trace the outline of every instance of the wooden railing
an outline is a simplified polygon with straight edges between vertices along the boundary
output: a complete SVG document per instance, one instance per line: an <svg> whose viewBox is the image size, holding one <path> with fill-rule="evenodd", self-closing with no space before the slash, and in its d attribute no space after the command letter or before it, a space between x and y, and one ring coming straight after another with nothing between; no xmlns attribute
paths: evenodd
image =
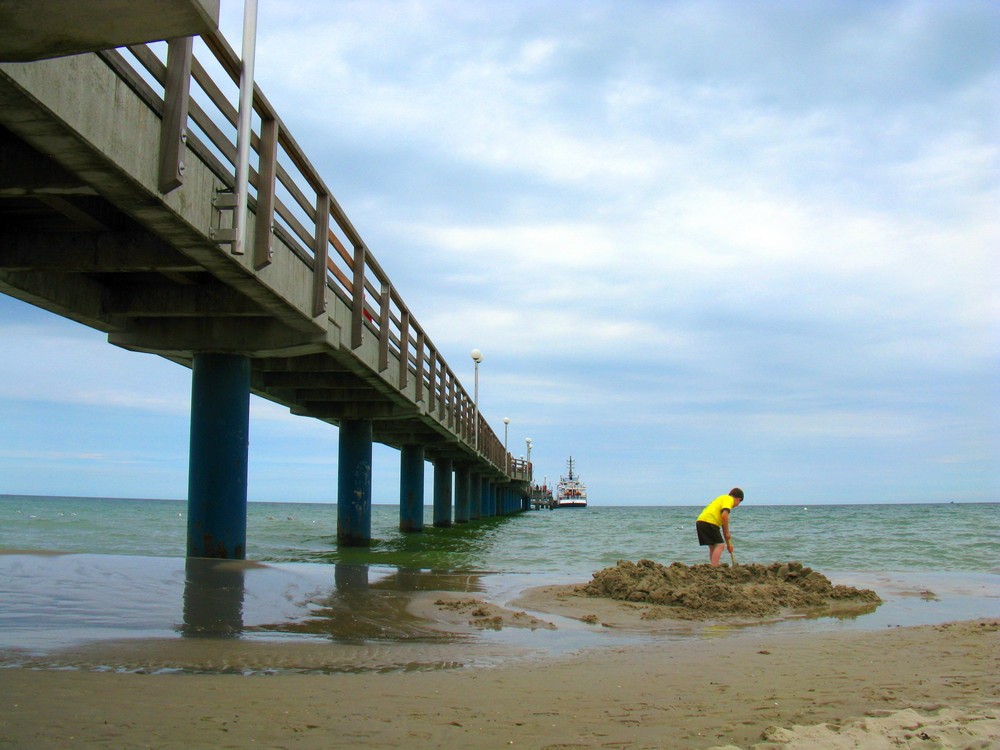
<svg viewBox="0 0 1000 750"><path fill-rule="evenodd" d="M250 144L257 163L249 165L250 207L254 214L253 266L259 270L272 262L276 236L313 275L313 318L326 313L328 291L338 296L351 310L350 342L353 349L360 347L366 334L378 341L378 371L388 370L391 355L398 359L398 387L404 391L413 380L416 402L425 402L427 411L470 446L476 445L476 410L474 402L415 317L333 195L264 94L255 85L253 99L256 122ZM104 51L97 54L163 119L160 147L159 191L167 193L183 184L185 147L197 155L229 190L235 190L237 107L241 60L219 32L209 35ZM478 453L502 473L523 480L531 472L508 454L500 440L480 413L478 433ZM232 230L218 229L215 239L221 244L233 243Z"/></svg>

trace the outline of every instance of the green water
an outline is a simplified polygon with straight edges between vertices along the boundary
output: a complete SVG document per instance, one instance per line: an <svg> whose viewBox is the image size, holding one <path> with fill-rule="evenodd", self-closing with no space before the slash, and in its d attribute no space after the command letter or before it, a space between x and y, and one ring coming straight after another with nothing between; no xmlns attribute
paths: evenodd
<svg viewBox="0 0 1000 750"><path fill-rule="evenodd" d="M252 502L248 507L247 557L267 562L352 563L408 568L586 576L621 559L695 563L707 561L707 552L696 544L693 525L699 507L594 506L580 510L535 511L435 529L428 524L420 534L404 534L398 531L399 508L393 505L373 505L371 548L338 548L336 541L336 505ZM732 529L738 562L797 560L823 571L972 571L1000 573L1000 527L997 504L953 504L762 506L745 503L732 514ZM184 557L186 541L186 505L183 501L0 496L0 548Z"/></svg>

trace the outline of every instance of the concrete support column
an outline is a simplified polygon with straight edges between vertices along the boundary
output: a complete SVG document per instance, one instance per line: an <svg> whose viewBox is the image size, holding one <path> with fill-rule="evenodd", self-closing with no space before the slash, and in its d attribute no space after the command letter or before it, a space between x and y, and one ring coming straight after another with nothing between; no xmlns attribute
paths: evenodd
<svg viewBox="0 0 1000 750"><path fill-rule="evenodd" d="M470 515L470 471L468 466L457 466L455 469L455 523L468 523Z"/></svg>
<svg viewBox="0 0 1000 750"><path fill-rule="evenodd" d="M250 360L246 356L211 353L195 353L192 365L192 382L188 504L187 556L245 560L246 540Z"/></svg>
<svg viewBox="0 0 1000 750"><path fill-rule="evenodd" d="M433 525L437 527L447 527L452 525L452 485L453 463L451 459L439 458L434 461L434 475L433 486L434 492Z"/></svg>
<svg viewBox="0 0 1000 750"><path fill-rule="evenodd" d="M371 475L372 453L372 420L343 420L339 427L338 503L338 521L337 534L338 544L346 546L369 546L371 539Z"/></svg>
<svg viewBox="0 0 1000 750"><path fill-rule="evenodd" d="M479 520L482 516L482 483L483 479L481 474L474 472L470 476L470 520Z"/></svg>
<svg viewBox="0 0 1000 750"><path fill-rule="evenodd" d="M484 477L481 484L481 514L483 518L488 518L493 515L491 507L492 489L493 484L491 480L485 477Z"/></svg>
<svg viewBox="0 0 1000 750"><path fill-rule="evenodd" d="M423 528L423 522L425 453L423 445L403 445L401 452L400 483L400 516L399 529L404 532L420 532Z"/></svg>

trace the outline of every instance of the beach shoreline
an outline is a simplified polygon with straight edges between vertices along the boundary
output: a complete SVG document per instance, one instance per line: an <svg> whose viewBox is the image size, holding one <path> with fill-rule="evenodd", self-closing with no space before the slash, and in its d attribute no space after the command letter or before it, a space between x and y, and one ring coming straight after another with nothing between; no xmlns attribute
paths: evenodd
<svg viewBox="0 0 1000 750"><path fill-rule="evenodd" d="M21 580L37 601L60 601L69 615L63 632L52 618L47 641L43 614L7 629L0 656L0 748L213 748L226 746L318 749L334 746L393 748L713 748L841 748L851 735L894 742L897 747L987 747L1000 742L1000 616L920 625L908 622L921 607L942 607L961 600L942 587L940 596L909 581L882 577L901 625L858 626L873 615L805 621L796 618L675 620L647 616L647 604L580 595L581 584L523 585L527 579L499 579L477 574L372 571L366 567L329 567L72 555L4 555L9 581ZM979 608L995 613L995 584L973 600ZM116 602L132 628L99 627L94 621L114 619ZM977 593L977 579L960 578L957 593ZM153 611L152 603L175 599L175 603ZM275 605L299 597L291 610Z"/></svg>
<svg viewBox="0 0 1000 750"><path fill-rule="evenodd" d="M838 584L873 585L885 601L874 613L841 617L787 611L776 617L679 620L649 615L649 604L581 595L583 580L570 584L538 576L383 568L363 565L284 564L143 557L10 552L0 556L0 571L9 589L0 610L0 748L213 748L227 746L326 748L333 746L393 748L678 748L682 750L864 747L876 739L901 747L989 747L1000 743L1000 622L998 577L991 574L855 574L836 576Z"/></svg>
<svg viewBox="0 0 1000 750"><path fill-rule="evenodd" d="M771 736L769 747L794 747L794 738L813 736L805 747L837 747L808 733L822 730L832 737L849 730L884 734L888 725L922 743L921 734L939 738L936 745L904 744L900 747L988 747L1000 741L1000 618L946 624L812 635L746 631L739 637L703 637L581 649L572 653L496 662L480 669L442 664L430 669L296 674L196 674L17 668L3 669L0 685L0 747L184 748L233 746L323 748L334 746L397 748L431 747L628 748L750 748ZM879 722L857 722L865 717L880 717ZM948 744L951 736L966 744ZM284 643L276 650L298 648Z"/></svg>

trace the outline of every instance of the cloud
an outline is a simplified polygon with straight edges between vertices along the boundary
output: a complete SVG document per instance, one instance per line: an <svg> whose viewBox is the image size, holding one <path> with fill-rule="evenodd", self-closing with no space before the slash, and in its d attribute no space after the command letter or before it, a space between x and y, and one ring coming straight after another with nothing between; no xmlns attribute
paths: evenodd
<svg viewBox="0 0 1000 750"><path fill-rule="evenodd" d="M511 416L513 446L535 437L533 456L552 475L572 451L608 498L621 486L633 501L657 501L667 483L681 496L703 496L691 487L732 471L778 488L771 499L788 499L820 477L855 486L844 497L920 499L925 486L985 499L1000 487L996 465L1000 334L1000 230L999 12L991 2L900 0L882 3L686 2L334 2L274 0L260 5L257 81L347 212L417 319L469 387L472 346L483 349L482 399L491 426ZM8 317L0 320L9 354L0 360L0 396L11 402L62 403L154 418L186 412L190 374L176 365L110 348L99 333L74 333ZM331 428L256 398L252 402L252 452L275 473L304 478L330 460ZM240 4L223 3L223 29L230 40L240 40ZM253 470L259 486L277 487L263 468ZM67 357L87 367L61 368Z"/></svg>

